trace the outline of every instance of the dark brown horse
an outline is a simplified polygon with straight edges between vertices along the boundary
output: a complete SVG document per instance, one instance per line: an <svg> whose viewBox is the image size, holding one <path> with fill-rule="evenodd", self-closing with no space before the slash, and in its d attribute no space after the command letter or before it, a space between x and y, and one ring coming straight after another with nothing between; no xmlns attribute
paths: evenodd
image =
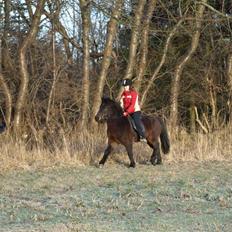
<svg viewBox="0 0 232 232"><path fill-rule="evenodd" d="M100 106L99 110L95 118L97 122L102 123L107 122L107 128L108 144L106 149L105 149L103 157L99 163L100 165L104 165L109 155L112 150L112 144L116 143L124 145L127 151L130 161L130 167L135 167L135 162L133 156L133 152L132 148L133 142L138 142L139 138L128 118L123 116L123 111L121 107L118 103L114 101L109 98L102 98L102 102ZM147 143L153 150L152 157L151 155L150 162L154 165L163 163L162 162L160 151L159 136L161 143L161 147L164 154L168 153L170 149L170 145L169 138L166 127L163 121L160 117L156 116L148 116L142 115L142 121L145 127L146 133Z"/></svg>

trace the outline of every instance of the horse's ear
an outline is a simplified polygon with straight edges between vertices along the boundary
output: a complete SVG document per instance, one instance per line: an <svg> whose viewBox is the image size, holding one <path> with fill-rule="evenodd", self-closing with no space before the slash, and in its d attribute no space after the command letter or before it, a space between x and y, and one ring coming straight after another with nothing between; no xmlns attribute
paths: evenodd
<svg viewBox="0 0 232 232"><path fill-rule="evenodd" d="M107 100L108 98L109 100L109 97L105 95L103 95L101 99L102 101L103 102Z"/></svg>

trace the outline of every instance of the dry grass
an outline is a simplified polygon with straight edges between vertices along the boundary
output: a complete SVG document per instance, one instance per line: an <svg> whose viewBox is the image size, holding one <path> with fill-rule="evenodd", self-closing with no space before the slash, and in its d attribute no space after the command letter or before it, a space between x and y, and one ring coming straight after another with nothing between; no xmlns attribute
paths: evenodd
<svg viewBox="0 0 232 232"><path fill-rule="evenodd" d="M206 134L199 133L191 134L186 133L185 130L181 130L178 134L179 135L172 138L173 143L172 144L172 150L169 157L170 160L193 161L200 160L198 161L216 160L220 161L221 160L231 160L232 156L232 127L228 127L221 130L216 131L212 133Z"/></svg>
<svg viewBox="0 0 232 232"><path fill-rule="evenodd" d="M85 131L70 134L60 133L50 139L49 142L44 145L43 141L39 141L37 146L31 148L30 144L30 140L16 140L4 134L1 135L1 150L0 167L2 171L13 168L29 168L32 166L43 166L66 165L87 165L97 163L101 156L106 145L107 138L104 130L101 131L94 134L91 134ZM171 135L171 152L163 158L167 161L165 162L201 161L214 160L231 160L232 156L231 152L232 150L232 130L231 127L209 134L200 134L202 133L189 134L183 129L178 132ZM152 151L147 145L136 143L138 144L134 144L134 153L136 161L142 163L148 161ZM128 159L125 150L122 146L117 146L115 152L115 154L110 157L109 162L120 162L127 163Z"/></svg>

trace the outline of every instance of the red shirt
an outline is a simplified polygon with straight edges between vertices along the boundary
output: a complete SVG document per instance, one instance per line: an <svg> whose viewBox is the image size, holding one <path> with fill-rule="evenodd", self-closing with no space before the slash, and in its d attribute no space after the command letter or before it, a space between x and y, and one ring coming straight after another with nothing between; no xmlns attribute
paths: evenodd
<svg viewBox="0 0 232 232"><path fill-rule="evenodd" d="M126 91L124 90L121 96L122 108L123 106L124 111L130 114L131 114L137 111L140 111L140 107L138 103L138 94L135 90L131 89L133 90Z"/></svg>

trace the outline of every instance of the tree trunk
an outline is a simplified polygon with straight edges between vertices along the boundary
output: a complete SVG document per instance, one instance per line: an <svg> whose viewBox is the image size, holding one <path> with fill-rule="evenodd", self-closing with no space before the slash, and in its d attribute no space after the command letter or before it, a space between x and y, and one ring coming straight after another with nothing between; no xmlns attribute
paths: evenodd
<svg viewBox="0 0 232 232"><path fill-rule="evenodd" d="M36 36L39 28L39 25L42 12L45 2L45 0L40 0L36 8L35 14L34 14L31 26L29 31L19 48L19 58L20 78L20 83L18 95L16 104L14 122L14 127L15 131L18 131L21 123L22 119L23 108L25 105L26 96L28 88L29 76L27 69L26 53L27 49L30 45Z"/></svg>
<svg viewBox="0 0 232 232"><path fill-rule="evenodd" d="M52 39L52 61L53 65L52 70L52 74L53 78L50 92L49 94L48 103L46 115L46 124L49 128L50 115L52 103L52 100L54 95L55 89L57 78L57 73L56 56L56 49L55 44L56 36L56 32L54 28L54 24L52 24L52 33L51 31L52 36L51 41Z"/></svg>
<svg viewBox="0 0 232 232"><path fill-rule="evenodd" d="M138 3L134 18L134 22L133 24L131 37L130 46L129 58L127 67L126 72L124 78L126 78L130 79L133 77L135 64L137 51L139 34L140 30L141 20L143 13L144 6L146 2L146 0L140 0Z"/></svg>
<svg viewBox="0 0 232 232"><path fill-rule="evenodd" d="M5 17L4 24L4 29L2 37L0 37L0 87L2 88L5 100L5 112L1 112L1 114L5 113L5 115L2 115L7 126L8 129L9 127L11 122L12 106L12 98L9 87L8 86L2 73L3 71L5 72L9 70L13 73L13 68L12 61L9 54L7 41L8 39L8 35L10 27L10 1L6 0L4 6L4 13Z"/></svg>
<svg viewBox="0 0 232 232"><path fill-rule="evenodd" d="M54 19L55 27L54 27L56 31L58 31L63 37L62 41L63 41L64 46L67 58L67 62L68 64L72 64L73 63L72 52L70 50L69 43L67 39L65 39L69 36L68 35L65 28L61 23L58 18L56 19Z"/></svg>
<svg viewBox="0 0 232 232"><path fill-rule="evenodd" d="M195 133L196 131L196 122L195 107L195 99L193 94L190 100L189 112L190 116L190 131L191 133Z"/></svg>
<svg viewBox="0 0 232 232"><path fill-rule="evenodd" d="M210 123L211 121L211 126L212 130L218 127L217 114L217 99L216 95L215 88L213 81L214 80L210 78L208 74L206 76L206 82L208 86L208 92L211 111L210 119L211 117ZM209 74L210 72L211 67L209 65Z"/></svg>
<svg viewBox="0 0 232 232"><path fill-rule="evenodd" d="M196 13L196 21L195 32L193 35L190 48L177 65L175 69L173 78L172 82L171 93L171 99L170 120L170 124L172 125L172 129L177 127L178 115L178 101L180 82L181 75L182 73L184 68L187 63L191 58L194 52L195 52L199 42L200 32L205 5L203 4L201 5L200 5L198 10ZM202 2L207 3L207 0L203 0Z"/></svg>
<svg viewBox="0 0 232 232"><path fill-rule="evenodd" d="M229 109L229 115L230 115L229 117L231 125L232 125L232 54L231 52L228 56L228 60L227 64L228 62L227 66L228 64L227 73L228 78L229 94L229 99L228 103Z"/></svg>
<svg viewBox="0 0 232 232"><path fill-rule="evenodd" d="M10 2L9 0L5 0L4 9L4 14L5 18L4 23L4 29L1 43L2 49L1 53L2 51L1 58L5 57L2 59L1 68L3 68L3 71L9 73L11 73L11 76L14 72L14 69L13 62L10 56L8 48L8 34L10 30Z"/></svg>
<svg viewBox="0 0 232 232"><path fill-rule="evenodd" d="M164 48L162 57L160 62L158 66L155 70L152 76L149 80L142 94L141 95L141 106L145 105L144 104L149 91L153 84L158 74L164 63L165 62L168 51L169 46L172 38L175 34L179 27L183 21L183 19L181 19L175 26L169 34L165 43L165 47Z"/></svg>
<svg viewBox="0 0 232 232"><path fill-rule="evenodd" d="M44 14L50 19L55 31L59 32L61 35L60 31L62 31L62 34L65 34L68 38L68 35L65 28L60 21L60 12L62 7L62 3L59 1L55 1L55 7L50 4L48 4L49 9L50 13L44 10ZM73 63L72 54L70 50L69 43L67 39L63 36L63 39L62 39L67 58L67 62L68 64L72 64Z"/></svg>
<svg viewBox="0 0 232 232"><path fill-rule="evenodd" d="M143 23L143 27L141 39L141 58L139 62L138 72L135 84L134 85L138 92L140 90L141 84L144 74L146 68L147 58L148 49L149 35L149 31L150 21L153 15L154 10L156 2L156 0L149 0L147 4L148 6L147 12L146 10L144 13L145 19Z"/></svg>
<svg viewBox="0 0 232 232"><path fill-rule="evenodd" d="M102 93L103 93L103 89L108 70L111 61L112 47L116 32L116 27L121 11L123 1L121 0L116 0L114 9L113 9L111 18L108 24L108 28L106 44L105 46L103 58L101 66L101 71L99 76L97 85L96 90L94 96L92 112L91 117L91 126L95 128L96 123L95 122L95 116L97 112L100 105Z"/></svg>
<svg viewBox="0 0 232 232"><path fill-rule="evenodd" d="M5 112L6 112L4 116L3 114L4 120L6 123L8 129L9 127L11 122L12 106L12 97L9 89L7 83L6 83L4 78L2 74L0 72L0 85L3 90L4 95L5 99Z"/></svg>
<svg viewBox="0 0 232 232"><path fill-rule="evenodd" d="M80 4L82 19L82 25L83 31L82 35L83 47L83 64L82 68L83 72L82 85L82 96L81 94L82 100L82 105L81 110L82 108L81 117L81 128L85 128L87 126L89 107L89 63L90 59L89 46L89 42L90 22L90 9L89 4L90 6L90 1L88 0L80 0Z"/></svg>

